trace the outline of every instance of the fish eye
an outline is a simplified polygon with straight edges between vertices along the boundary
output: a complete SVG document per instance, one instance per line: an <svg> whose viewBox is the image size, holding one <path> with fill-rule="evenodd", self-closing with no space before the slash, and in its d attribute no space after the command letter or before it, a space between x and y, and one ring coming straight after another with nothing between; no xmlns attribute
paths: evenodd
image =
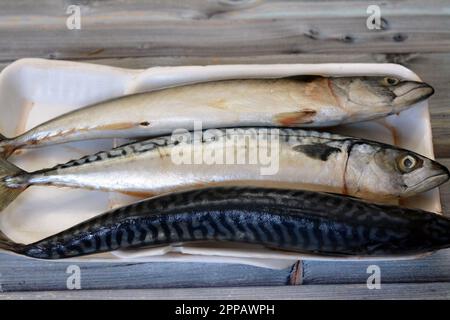
<svg viewBox="0 0 450 320"><path fill-rule="evenodd" d="M383 82L387 85L392 86L397 85L400 81L399 79L391 77L387 77L383 79Z"/></svg>
<svg viewBox="0 0 450 320"><path fill-rule="evenodd" d="M408 154L407 155L403 155L397 159L397 163L399 170L403 173L408 173L412 171L418 167L420 163L419 159L418 158L412 155Z"/></svg>

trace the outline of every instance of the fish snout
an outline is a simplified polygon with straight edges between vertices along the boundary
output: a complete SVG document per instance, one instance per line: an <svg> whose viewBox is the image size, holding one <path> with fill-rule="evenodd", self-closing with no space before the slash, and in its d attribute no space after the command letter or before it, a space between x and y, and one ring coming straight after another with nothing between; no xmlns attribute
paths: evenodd
<svg viewBox="0 0 450 320"><path fill-rule="evenodd" d="M448 169L443 165L435 161L432 161L428 171L429 171L428 177L425 178L423 182L424 187L428 189L436 187L444 183L449 180L450 176L450 173Z"/></svg>
<svg viewBox="0 0 450 320"><path fill-rule="evenodd" d="M407 186L405 191L405 195L408 196L414 195L421 192L425 192L439 186L449 180L450 176L449 170L444 166L435 161L430 160L430 162L420 169L412 172L406 176L404 181Z"/></svg>
<svg viewBox="0 0 450 320"><path fill-rule="evenodd" d="M403 108L415 103L422 101L428 98L434 94L434 88L428 84L424 82L410 81L401 81L393 90L394 95L395 93L394 106L397 108L401 108L398 111L402 110Z"/></svg>
<svg viewBox="0 0 450 320"><path fill-rule="evenodd" d="M432 162L431 169L435 174L435 176L439 178L439 180L442 180L442 182L438 184L442 184L444 183L450 179L450 173L449 169L445 166L437 162Z"/></svg>

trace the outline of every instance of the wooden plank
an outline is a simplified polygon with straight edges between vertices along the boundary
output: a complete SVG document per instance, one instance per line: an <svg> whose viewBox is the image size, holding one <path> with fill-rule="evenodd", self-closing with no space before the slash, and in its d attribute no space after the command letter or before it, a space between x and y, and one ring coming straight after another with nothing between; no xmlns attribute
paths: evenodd
<svg viewBox="0 0 450 320"><path fill-rule="evenodd" d="M381 288L369 290L365 284L331 285L315 285L270 287L234 288L159 289L135 290L83 290L61 291L27 292L0 294L0 300L27 299L53 299L57 300L68 299L97 299L104 300L127 299L148 299L157 300L161 299L182 300L192 300L207 299L224 301L229 300L238 300L242 299L262 301L270 299L289 300L312 299L350 300L371 299L417 299L421 300L428 299L450 299L450 283L443 282L435 283L399 284L381 284Z"/></svg>
<svg viewBox="0 0 450 320"><path fill-rule="evenodd" d="M203 1L196 0L182 1L158 1L140 2L136 0L129 0L118 3L110 1L83 1L80 6L81 12L81 30L69 30L66 25L68 3L46 0L42 5L28 4L23 1L8 1L0 3L0 59L7 60L31 56L64 59L102 57L177 56L181 55L216 56L267 55L293 53L349 53L358 52L373 53L448 52L450 47L450 4L443 0L432 0L425 3L419 0L395 1L384 1L380 4L383 23L381 30L369 30L366 25L367 8L372 2L362 1L331 1L310 2L298 1Z"/></svg>
<svg viewBox="0 0 450 320"><path fill-rule="evenodd" d="M424 258L414 260L410 260L367 262L336 262L314 261L303 261L303 284L332 284L355 283L365 283L370 274L366 272L369 265L378 265L381 272L381 283L408 282L450 282L450 250L446 249Z"/></svg>
<svg viewBox="0 0 450 320"><path fill-rule="evenodd" d="M245 265L213 263L189 263L179 262L165 263L161 262L145 263L106 263L94 262L76 263L64 261L42 261L29 259L22 257L0 254L0 291L30 291L63 290L67 289L66 283L68 278L71 274L66 273L68 265L77 265L81 271L81 289L117 289L138 288L203 287L250 286L267 285L287 285L291 280L291 268L275 270Z"/></svg>
<svg viewBox="0 0 450 320"><path fill-rule="evenodd" d="M255 286L260 285L281 285L302 283L306 285L317 284L365 283L369 275L366 268L370 265L380 266L382 283L405 282L450 282L450 250L443 250L426 258L415 260L367 262L343 262L303 261L300 275L295 267L282 270L273 270L249 266L230 264L198 263L76 263L81 269L81 285L83 289L110 289L180 287ZM37 261L19 257L14 257L1 254L0 259L0 282L2 291L22 291L65 290L68 276L66 272L69 262ZM298 279L299 274L303 279Z"/></svg>

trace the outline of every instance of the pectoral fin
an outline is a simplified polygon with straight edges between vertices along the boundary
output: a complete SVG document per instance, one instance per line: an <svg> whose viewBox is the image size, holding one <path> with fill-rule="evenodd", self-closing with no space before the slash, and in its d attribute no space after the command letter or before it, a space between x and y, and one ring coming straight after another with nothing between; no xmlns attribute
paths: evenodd
<svg viewBox="0 0 450 320"><path fill-rule="evenodd" d="M309 109L302 109L302 110L294 112L287 112L278 114L274 116L274 122L280 125L285 126L295 126L303 124L307 124L312 123L317 112L315 110Z"/></svg>
<svg viewBox="0 0 450 320"><path fill-rule="evenodd" d="M292 148L296 151L303 153L308 156L315 159L319 159L323 161L327 161L328 159L333 153L338 153L342 151L338 148L332 147L325 144L311 144L307 145L298 145Z"/></svg>

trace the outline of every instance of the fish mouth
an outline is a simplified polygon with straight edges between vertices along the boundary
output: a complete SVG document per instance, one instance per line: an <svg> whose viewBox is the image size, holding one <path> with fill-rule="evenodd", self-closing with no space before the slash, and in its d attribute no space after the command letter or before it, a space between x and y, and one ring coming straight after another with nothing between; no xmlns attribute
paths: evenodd
<svg viewBox="0 0 450 320"><path fill-rule="evenodd" d="M394 106L397 108L403 108L415 103L422 101L428 98L434 94L434 88L426 83L422 82L406 81L395 89L394 90L394 94L397 96L394 100Z"/></svg>
<svg viewBox="0 0 450 320"><path fill-rule="evenodd" d="M427 191L439 186L449 180L450 176L449 170L445 168L447 172L442 172L435 175L430 176L414 185L406 188L405 195L410 195L418 193Z"/></svg>

